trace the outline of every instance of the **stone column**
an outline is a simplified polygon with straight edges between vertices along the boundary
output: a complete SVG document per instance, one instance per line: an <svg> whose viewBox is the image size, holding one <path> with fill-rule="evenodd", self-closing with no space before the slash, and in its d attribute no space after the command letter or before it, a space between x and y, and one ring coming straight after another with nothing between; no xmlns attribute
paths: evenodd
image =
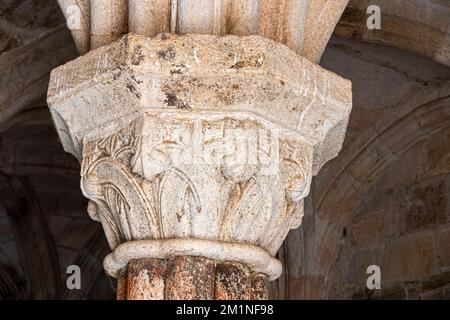
<svg viewBox="0 0 450 320"><path fill-rule="evenodd" d="M102 225L112 250L104 262L106 273L119 278L118 299L247 299L266 298L266 281L276 279L281 273L281 263L274 257L290 229L300 225L303 214L303 199L308 194L311 180L325 162L336 156L341 147L351 107L351 83L300 56L284 45L259 36L235 36L191 35L181 36L161 34L154 38L129 34L110 45L104 46L52 71L48 97L49 106L64 149L78 158L81 164L81 188L85 196L90 199L88 210L91 217Z"/></svg>
<svg viewBox="0 0 450 320"><path fill-rule="evenodd" d="M180 256L167 259L142 259L130 261L126 269L119 273L118 300L158 300L162 299L171 300L260 300L267 298L267 276L260 273L255 273L246 265L238 263L217 261L201 257L187 256Z"/></svg>

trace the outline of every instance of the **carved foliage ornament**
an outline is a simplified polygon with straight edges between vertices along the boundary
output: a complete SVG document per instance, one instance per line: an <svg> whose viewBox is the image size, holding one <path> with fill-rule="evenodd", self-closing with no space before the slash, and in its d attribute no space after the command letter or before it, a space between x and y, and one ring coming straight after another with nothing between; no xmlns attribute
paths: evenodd
<svg viewBox="0 0 450 320"><path fill-rule="evenodd" d="M283 45L261 37L218 37L206 35L175 36L162 34L154 39L129 34L113 44L91 52L53 71L49 89L49 105L65 150L74 154L82 163L81 189L91 201L88 209L90 216L101 222L113 252L104 262L107 272L113 276L132 259L149 258L165 259L178 255L202 256L211 259L244 263L254 271L266 274L273 280L281 273L280 263L273 258L289 230L300 225L303 212L303 199L308 193L312 177L324 163L335 156L340 149L351 106L351 83L302 58Z"/></svg>
<svg viewBox="0 0 450 320"><path fill-rule="evenodd" d="M144 119L135 120L127 127L107 137L88 143L84 150L81 187L85 196L92 200L89 207L90 216L102 223L110 245L114 249L121 243L134 240L189 238L245 243L261 246L274 256L290 228L299 226L303 215L302 200L307 193L312 175L312 148L299 139L281 133L277 128L267 129L253 119L236 120L230 119L193 120L174 116L165 120L148 113Z"/></svg>

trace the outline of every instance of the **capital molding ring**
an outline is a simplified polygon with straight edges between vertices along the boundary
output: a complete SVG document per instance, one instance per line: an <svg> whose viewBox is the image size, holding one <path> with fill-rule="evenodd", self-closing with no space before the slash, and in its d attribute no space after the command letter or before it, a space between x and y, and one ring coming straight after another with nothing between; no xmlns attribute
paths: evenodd
<svg viewBox="0 0 450 320"><path fill-rule="evenodd" d="M282 267L280 261L273 257L265 250L259 247L249 244L225 242L196 239L169 239L165 240L145 240L131 241L120 244L115 250L104 259L104 267L107 273L111 276L117 278L119 270L127 266L130 261L136 259L154 258L159 259L166 259L178 256L197 256L220 261L225 261L242 263L249 267L253 272L266 274L271 281L276 279L281 275Z"/></svg>

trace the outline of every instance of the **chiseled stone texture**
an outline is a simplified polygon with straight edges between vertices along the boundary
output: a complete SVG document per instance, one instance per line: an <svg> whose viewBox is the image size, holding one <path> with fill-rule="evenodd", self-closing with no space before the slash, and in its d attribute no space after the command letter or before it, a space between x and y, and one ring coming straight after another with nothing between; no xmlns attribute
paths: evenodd
<svg viewBox="0 0 450 320"><path fill-rule="evenodd" d="M82 191L91 201L89 211L92 218L101 221L112 249L122 248L105 261L108 272L113 275L131 258L142 258L145 250L163 259L171 253L196 253L214 259L229 259L249 265L254 271L266 273L272 280L279 275L280 268L273 258L289 230L300 225L303 214L303 198L308 194L311 180L325 162L336 156L342 143L351 107L351 83L302 57L281 44L258 36L241 37L233 36L221 37L206 35L177 36L162 34L154 39L129 34L110 46L105 46L53 71L49 89L48 102L64 148L82 161ZM198 239L191 243L173 240L165 246L159 239ZM153 239L153 242L137 242L133 250L124 242ZM217 250L217 241L224 244Z"/></svg>
<svg viewBox="0 0 450 320"><path fill-rule="evenodd" d="M190 34L236 35L240 36L255 35L266 37L287 45L291 49L314 62L318 62L344 9L349 0L316 0L312 1L308 0L129 0L57 0L66 16L76 44L81 54L113 42L127 32L152 37L163 32L168 32L181 35ZM79 17L78 22L74 24L74 15L77 11Z"/></svg>
<svg viewBox="0 0 450 320"><path fill-rule="evenodd" d="M233 300L262 300L267 299L267 276L253 273L246 265L237 263L216 261L199 257L184 256L182 257L173 257L169 259L148 259L132 260L126 270L121 271L119 279L118 300Z"/></svg>
<svg viewBox="0 0 450 320"><path fill-rule="evenodd" d="M314 148L314 174L326 162L337 155L344 136L351 105L351 82L308 61L280 44L258 36L240 37L233 36L221 37L203 35L177 36L162 34L155 39L129 34L114 44L100 49L82 59L77 59L54 70L48 93L48 101L66 151L80 158L81 144L82 139L92 140L122 127L134 117L145 112L149 114L160 109L181 114L202 113L238 113L251 115L260 122L268 121L283 130L292 132ZM108 124L104 130L97 129L100 124Z"/></svg>

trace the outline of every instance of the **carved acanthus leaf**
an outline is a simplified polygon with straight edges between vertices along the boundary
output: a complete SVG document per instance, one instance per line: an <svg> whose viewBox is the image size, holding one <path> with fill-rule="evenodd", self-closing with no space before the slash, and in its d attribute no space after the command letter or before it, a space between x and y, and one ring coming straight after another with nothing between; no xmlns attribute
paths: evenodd
<svg viewBox="0 0 450 320"><path fill-rule="evenodd" d="M279 233L285 234L302 216L302 205L294 205L306 195L312 174L311 161L313 150L308 144L277 129L264 126L256 119L241 120L226 118L201 121L183 118L160 119L151 114L108 137L89 142L84 151L82 188L86 196L96 203L99 220L103 223L112 248L125 241L144 239L192 238L233 242L242 242L261 246L274 255L283 240Z"/></svg>

